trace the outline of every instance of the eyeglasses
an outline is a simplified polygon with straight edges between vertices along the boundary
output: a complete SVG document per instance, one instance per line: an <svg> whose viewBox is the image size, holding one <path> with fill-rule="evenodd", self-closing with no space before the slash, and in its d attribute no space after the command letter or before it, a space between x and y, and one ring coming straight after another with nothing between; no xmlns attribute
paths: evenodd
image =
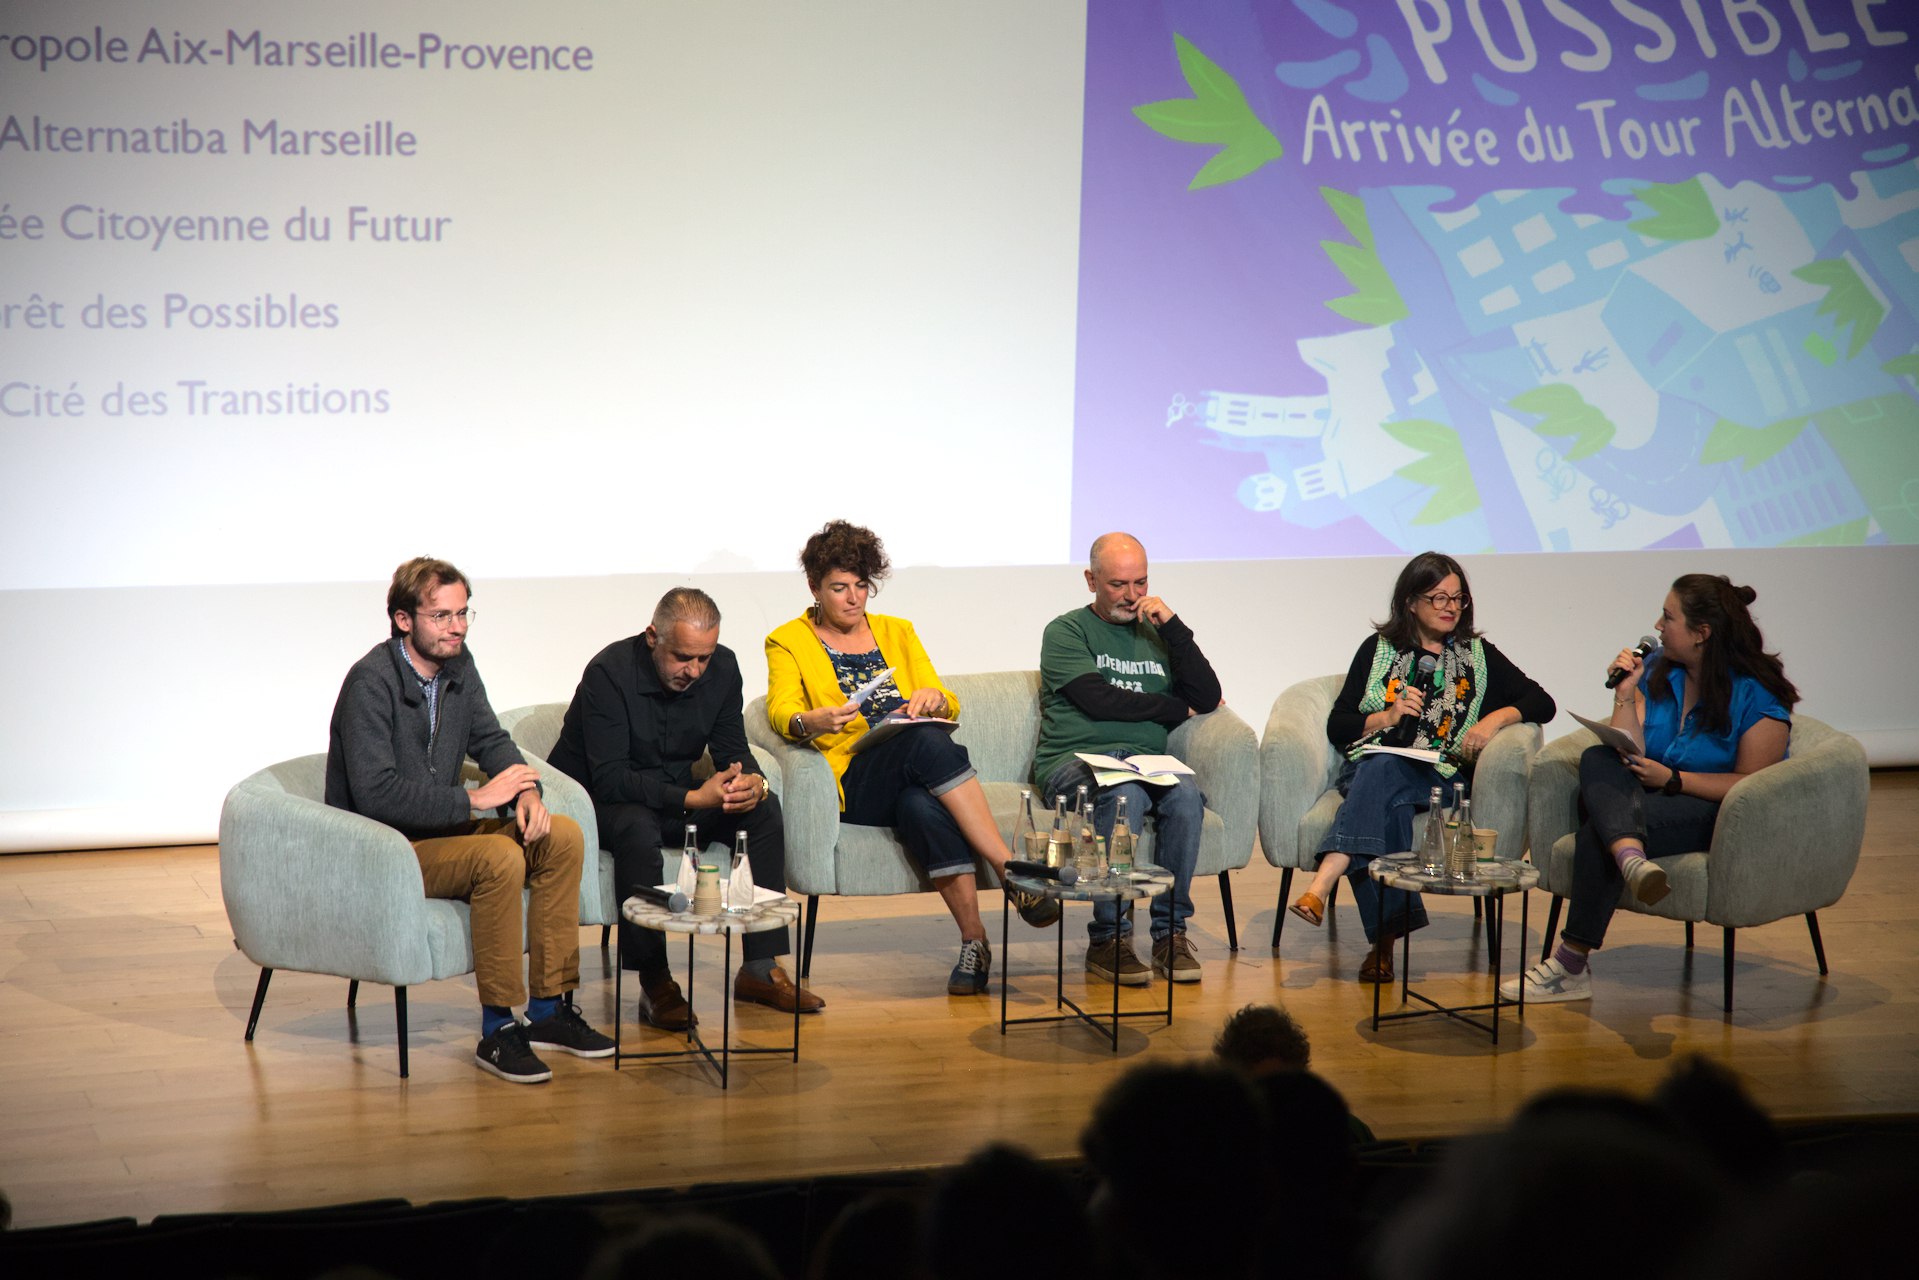
<svg viewBox="0 0 1919 1280"><path fill-rule="evenodd" d="M1416 597L1435 609L1442 609L1455 606L1463 608L1470 603L1470 596L1463 592L1458 594L1451 595L1435 593Z"/></svg>
<svg viewBox="0 0 1919 1280"><path fill-rule="evenodd" d="M437 627L444 627L456 619L465 624L470 624L477 616L477 610L471 607L456 611L441 610L423 613L415 611L413 616L429 621Z"/></svg>

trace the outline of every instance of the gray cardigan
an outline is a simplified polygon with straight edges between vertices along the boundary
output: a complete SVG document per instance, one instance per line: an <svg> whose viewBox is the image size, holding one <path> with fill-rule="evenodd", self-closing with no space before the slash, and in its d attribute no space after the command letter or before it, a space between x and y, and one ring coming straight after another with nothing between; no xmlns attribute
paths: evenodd
<svg viewBox="0 0 1919 1280"><path fill-rule="evenodd" d="M470 824L472 809L462 778L463 759L470 755L489 777L525 759L496 719L469 651L443 663L437 731L431 733L425 694L391 639L377 645L349 669L331 717L325 788L325 802L395 827L411 840L457 833Z"/></svg>

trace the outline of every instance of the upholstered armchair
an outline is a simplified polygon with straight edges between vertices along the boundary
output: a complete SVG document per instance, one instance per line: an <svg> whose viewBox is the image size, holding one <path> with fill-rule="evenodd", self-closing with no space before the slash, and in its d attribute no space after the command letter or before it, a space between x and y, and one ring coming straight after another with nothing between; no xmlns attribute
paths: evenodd
<svg viewBox="0 0 1919 1280"><path fill-rule="evenodd" d="M1787 759L1739 781L1723 800L1709 848L1660 859L1671 887L1667 898L1649 907L1622 890L1621 908L1685 923L1687 948L1692 946L1695 922L1717 925L1723 929L1723 999L1728 1016L1733 1006L1735 931L1802 914L1807 922L1819 974L1828 970L1816 913L1841 897L1857 864L1863 843L1870 778L1865 752L1857 740L1807 716L1793 717ZM1553 894L1541 957L1550 954L1563 904L1571 891L1574 842L1578 825L1578 772L1580 755L1598 739L1583 729L1549 743L1534 760L1530 783L1529 818L1532 855L1541 872L1540 887Z"/></svg>
<svg viewBox="0 0 1919 1280"><path fill-rule="evenodd" d="M888 895L931 891L932 887L888 829L841 824L837 790L828 762L814 748L785 741L768 723L763 697L748 706L745 721L751 742L776 762L785 822L788 886L808 897L801 965L802 978L809 974L821 896ZM1196 876L1218 875L1230 947L1238 948L1228 872L1245 867L1250 858L1257 810L1256 746L1250 728L1229 708L1189 719L1171 734L1167 750L1192 766L1207 802ZM1011 839L1022 789L1035 789L1030 781L1040 722L1040 679L1036 670L952 676L947 680L963 708L955 738L968 749L1003 839ZM1138 853L1141 860L1151 862L1153 837L1149 821ZM982 888L998 884L989 867L977 868Z"/></svg>
<svg viewBox="0 0 1919 1280"><path fill-rule="evenodd" d="M1345 676L1329 675L1306 680L1283 690L1272 706L1260 745L1259 842L1269 863L1283 871L1272 938L1273 951L1279 950L1295 870L1314 871L1316 850L1332 826L1342 798L1332 786L1344 759L1327 738L1327 719ZM1507 727L1493 737L1477 761L1469 787L1476 826L1497 831L1496 857L1520 859L1526 848L1527 777L1543 735L1539 725L1524 723ZM1329 913L1336 899L1328 898Z"/></svg>
<svg viewBox="0 0 1919 1280"><path fill-rule="evenodd" d="M393 986L401 1077L408 1075L407 987L474 971L469 907L463 901L426 898L418 862L409 841L395 828L324 803L326 755L319 753L271 765L236 784L224 799L219 828L222 891L237 947L261 969L244 1038L251 1043L274 969L331 975L349 979L347 1006L353 1009L362 980ZM598 847L592 807L577 784L536 760L548 809L580 823L588 848ZM581 876L582 923L600 923L611 918L601 877Z"/></svg>

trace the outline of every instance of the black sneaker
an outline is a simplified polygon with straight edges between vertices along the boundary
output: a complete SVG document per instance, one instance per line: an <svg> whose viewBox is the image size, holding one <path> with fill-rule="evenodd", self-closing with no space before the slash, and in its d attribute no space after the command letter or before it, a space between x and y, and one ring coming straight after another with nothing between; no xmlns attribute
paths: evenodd
<svg viewBox="0 0 1919 1280"><path fill-rule="evenodd" d="M525 1037L531 1044L556 1050L583 1058L602 1058L612 1056L616 1048L612 1040L589 1025L570 998L563 1001L553 1015L525 1026Z"/></svg>
<svg viewBox="0 0 1919 1280"><path fill-rule="evenodd" d="M524 1027L514 1020L481 1040L476 1048L475 1059L480 1068L510 1082L528 1084L545 1082L551 1079L551 1072L530 1047Z"/></svg>

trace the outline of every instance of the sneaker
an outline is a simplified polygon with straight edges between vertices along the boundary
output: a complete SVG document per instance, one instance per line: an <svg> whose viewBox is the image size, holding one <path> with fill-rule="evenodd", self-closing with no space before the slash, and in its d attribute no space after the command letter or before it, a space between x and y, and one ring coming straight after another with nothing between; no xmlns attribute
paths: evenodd
<svg viewBox="0 0 1919 1280"><path fill-rule="evenodd" d="M1151 971L1135 954L1129 937L1117 936L1103 943L1089 943L1085 960L1085 968L1088 975L1103 982L1129 986L1143 986L1149 984Z"/></svg>
<svg viewBox="0 0 1919 1280"><path fill-rule="evenodd" d="M1656 862L1641 856L1632 856L1625 860L1622 871L1628 887L1636 900L1645 905L1653 905L1667 897L1670 891L1667 873Z"/></svg>
<svg viewBox="0 0 1919 1280"><path fill-rule="evenodd" d="M1154 942L1152 949L1154 971L1174 982L1196 982L1201 979L1202 969L1194 946L1182 930Z"/></svg>
<svg viewBox="0 0 1919 1280"><path fill-rule="evenodd" d="M1555 956L1525 971L1523 977L1503 982L1498 990L1501 998L1515 1001L1520 999L1522 982L1524 986L1524 998L1527 1003L1567 1002L1590 999L1592 994L1591 967L1575 976Z"/></svg>
<svg viewBox="0 0 1919 1280"><path fill-rule="evenodd" d="M962 996L983 994L987 989L991 963L990 947L984 939L963 940L958 961L949 975L948 994Z"/></svg>
<svg viewBox="0 0 1919 1280"><path fill-rule="evenodd" d="M1036 928L1051 927L1060 920L1062 912L1059 900L1046 895L1008 887L1007 892L1015 909L1023 921Z"/></svg>
<svg viewBox="0 0 1919 1280"><path fill-rule="evenodd" d="M584 1058L602 1058L612 1056L615 1050L614 1041L589 1026L570 997L562 1002L554 1015L525 1026L525 1038L532 1045L548 1048Z"/></svg>
<svg viewBox="0 0 1919 1280"><path fill-rule="evenodd" d="M514 1020L479 1041L475 1055L477 1066L506 1081L527 1084L550 1081L551 1071L531 1049L523 1026Z"/></svg>

